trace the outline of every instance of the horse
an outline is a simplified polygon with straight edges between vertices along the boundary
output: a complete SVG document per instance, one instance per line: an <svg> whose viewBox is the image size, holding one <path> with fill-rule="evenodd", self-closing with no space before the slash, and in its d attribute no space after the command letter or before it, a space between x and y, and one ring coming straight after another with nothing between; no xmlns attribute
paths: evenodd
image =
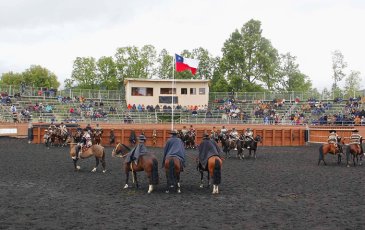
<svg viewBox="0 0 365 230"><path fill-rule="evenodd" d="M223 151L228 159L230 156L230 150L232 149L236 149L237 147L236 140L228 137L230 136L227 134L223 136L221 140L222 144Z"/></svg>
<svg viewBox="0 0 365 230"><path fill-rule="evenodd" d="M205 169L198 163L197 169L198 169L201 175L201 179L200 188L203 188L203 177L204 171L207 171L208 173L207 177L208 181L208 186L210 186L211 179L210 176L211 174L213 177L213 189L212 194L217 194L219 193L218 186L221 182L221 177L222 159L218 156L211 156L208 160L207 166Z"/></svg>
<svg viewBox="0 0 365 230"><path fill-rule="evenodd" d="M124 171L126 175L126 179L124 189L128 188L129 173L131 170L133 178L133 182L136 186L137 189L139 186L137 178L137 172L141 171L145 171L146 174L149 180L149 184L148 195L153 191L153 186L159 184L158 166L158 162L156 157L152 154L145 154L140 156L137 160L137 164L133 163L124 162L123 165ZM131 149L124 144L118 143L112 152L112 157L119 157L124 158Z"/></svg>
<svg viewBox="0 0 365 230"><path fill-rule="evenodd" d="M55 132L55 138L57 138L58 142L59 145L63 147L66 146L67 143L66 142L68 137L68 133L66 132L63 133L61 130L62 129L57 128Z"/></svg>
<svg viewBox="0 0 365 230"><path fill-rule="evenodd" d="M256 135L256 137L252 139L243 137L240 138L237 144L238 145L237 147L238 151L237 155L242 159L244 158L243 149L247 149L249 152L249 157L253 156L252 155L251 153L253 150L253 155L254 159L257 159L256 151L257 149L257 142L262 143L263 138L259 135Z"/></svg>
<svg viewBox="0 0 365 230"><path fill-rule="evenodd" d="M321 145L319 148L319 155L318 166L322 160L325 166L326 165L327 165L324 159L325 155L329 153L333 155L337 155L338 157L337 164L340 165L342 158L343 151L342 146L344 143L345 142L341 141L341 137L338 137L337 146L339 147L336 147L335 143L330 143Z"/></svg>
<svg viewBox="0 0 365 230"><path fill-rule="evenodd" d="M86 150L84 150L80 155L80 159L85 159L94 156L96 161L95 167L93 168L91 172L96 172L98 166L100 161L102 163L103 171L101 172L105 173L106 171L105 150L101 145L93 145ZM73 137L69 136L66 141L70 146L70 155L73 160L74 166L75 171L77 171L81 169L81 168L77 163L78 159L76 156L77 152L81 149L77 142L76 144L74 141Z"/></svg>
<svg viewBox="0 0 365 230"><path fill-rule="evenodd" d="M185 148L188 148L195 149L195 133L194 133L190 131L188 131L183 137L183 141L185 145Z"/></svg>
<svg viewBox="0 0 365 230"><path fill-rule="evenodd" d="M352 155L353 163L355 167L356 165L356 163L360 165L362 165L362 160L363 154L361 148L359 144L350 144L347 146L346 153L347 163L347 167L350 167L349 163L350 155ZM360 164L359 161L359 155L360 157ZM362 143L362 140L360 140L360 143Z"/></svg>
<svg viewBox="0 0 365 230"><path fill-rule="evenodd" d="M166 193L168 193L170 192L170 188L176 188L177 193L181 193L180 177L181 169L182 171L182 166L181 162L179 158L174 156L166 156L165 163L164 161L165 174L166 172L167 186Z"/></svg>

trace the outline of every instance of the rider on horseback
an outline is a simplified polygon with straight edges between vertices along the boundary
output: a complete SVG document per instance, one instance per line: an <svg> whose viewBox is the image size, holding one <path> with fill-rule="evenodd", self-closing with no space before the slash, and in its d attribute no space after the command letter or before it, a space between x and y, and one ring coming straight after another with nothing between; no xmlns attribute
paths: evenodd
<svg viewBox="0 0 365 230"><path fill-rule="evenodd" d="M336 130L330 130L329 133L330 131L330 135L328 137L328 143L330 144L334 144L337 148L337 144L338 136L336 132Z"/></svg>
<svg viewBox="0 0 365 230"><path fill-rule="evenodd" d="M231 138L237 140L239 136L239 135L236 129L234 128L233 128L229 135L230 137Z"/></svg>
<svg viewBox="0 0 365 230"><path fill-rule="evenodd" d="M222 126L222 129L220 131L220 135L225 135L227 132L228 130L224 127L226 126Z"/></svg>
<svg viewBox="0 0 365 230"><path fill-rule="evenodd" d="M217 142L218 142L218 136L217 132L216 127L212 127L214 128L211 130L210 138Z"/></svg>
<svg viewBox="0 0 365 230"><path fill-rule="evenodd" d="M190 130L189 130L192 136L193 134L195 137L195 130L191 124L190 126Z"/></svg>
<svg viewBox="0 0 365 230"><path fill-rule="evenodd" d="M61 135L66 135L68 132L66 127L67 126L63 124L65 123L61 122L59 127L61 132Z"/></svg>
<svg viewBox="0 0 365 230"><path fill-rule="evenodd" d="M140 135L138 138L138 142L139 142L126 156L126 161L127 163L131 163L133 162L137 165L139 157L147 153L147 149L144 144L146 138L144 135Z"/></svg>
<svg viewBox="0 0 365 230"><path fill-rule="evenodd" d="M205 169L207 168L208 160L209 158L213 156L217 156L221 157L222 151L219 147L216 142L211 139L210 140L209 134L206 133L203 135L203 139L200 145L199 144L199 149L198 166L197 164L198 169L200 168Z"/></svg>
<svg viewBox="0 0 365 230"><path fill-rule="evenodd" d="M348 144L354 144L359 145L361 149L361 153L364 154L362 144L362 136L358 133L359 131L355 129L356 130L351 131L353 132L351 136L350 137L350 143Z"/></svg>
<svg viewBox="0 0 365 230"><path fill-rule="evenodd" d="M172 135L168 140L164 148L164 155L162 163L162 167L164 167L164 163L167 156L173 156L179 158L182 165L181 169L182 171L184 166L185 168L185 151L184 144L181 139L177 137L177 131L175 130L173 130L169 133Z"/></svg>
<svg viewBox="0 0 365 230"><path fill-rule="evenodd" d="M92 146L91 137L88 129L86 128L85 127L83 135L81 139L81 142L77 145L79 145L79 150L78 150L76 155L76 159L78 159L78 158L82 153L83 146L84 147L88 148Z"/></svg>
<svg viewBox="0 0 365 230"><path fill-rule="evenodd" d="M253 140L253 130L252 132L251 128L247 128L244 134L245 138Z"/></svg>
<svg viewBox="0 0 365 230"><path fill-rule="evenodd" d="M187 131L186 126L183 126L182 130L181 131L184 136L188 133L188 129Z"/></svg>

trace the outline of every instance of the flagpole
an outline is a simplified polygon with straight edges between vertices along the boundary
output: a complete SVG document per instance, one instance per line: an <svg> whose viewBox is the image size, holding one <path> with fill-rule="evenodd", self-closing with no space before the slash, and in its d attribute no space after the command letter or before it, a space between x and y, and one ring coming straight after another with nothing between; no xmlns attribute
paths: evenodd
<svg viewBox="0 0 365 230"><path fill-rule="evenodd" d="M175 64L175 55L173 55L172 64L173 68L172 69L172 107L171 105L172 110L172 114L171 127L171 132L174 128L174 80Z"/></svg>

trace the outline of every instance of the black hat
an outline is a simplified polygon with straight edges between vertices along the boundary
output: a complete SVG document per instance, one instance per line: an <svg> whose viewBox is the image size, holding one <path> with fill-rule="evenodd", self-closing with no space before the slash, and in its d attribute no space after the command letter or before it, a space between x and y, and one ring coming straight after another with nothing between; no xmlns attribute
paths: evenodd
<svg viewBox="0 0 365 230"><path fill-rule="evenodd" d="M209 138L211 136L207 133L204 133L203 136L203 138Z"/></svg>
<svg viewBox="0 0 365 230"><path fill-rule="evenodd" d="M139 135L138 140L141 141L145 141L146 139L147 138L143 135Z"/></svg>
<svg viewBox="0 0 365 230"><path fill-rule="evenodd" d="M360 132L356 129L351 132L353 132L358 133L356 132Z"/></svg>
<svg viewBox="0 0 365 230"><path fill-rule="evenodd" d="M168 133L175 135L178 133L176 129L172 130Z"/></svg>
<svg viewBox="0 0 365 230"><path fill-rule="evenodd" d="M331 130L328 132L332 133L336 133L336 130Z"/></svg>

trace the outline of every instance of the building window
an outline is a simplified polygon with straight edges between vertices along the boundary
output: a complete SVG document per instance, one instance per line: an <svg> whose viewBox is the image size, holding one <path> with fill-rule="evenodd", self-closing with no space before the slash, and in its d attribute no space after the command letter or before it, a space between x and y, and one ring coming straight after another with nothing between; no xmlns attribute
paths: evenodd
<svg viewBox="0 0 365 230"><path fill-rule="evenodd" d="M205 88L199 88L199 95L205 95Z"/></svg>
<svg viewBox="0 0 365 230"><path fill-rule="evenodd" d="M187 92L187 88L181 88L181 95L187 95L188 93Z"/></svg>
<svg viewBox="0 0 365 230"><path fill-rule="evenodd" d="M190 95L196 95L196 88L190 88Z"/></svg>
<svg viewBox="0 0 365 230"><path fill-rule="evenodd" d="M139 87L132 87L131 95L134 96L153 96L153 88Z"/></svg>
<svg viewBox="0 0 365 230"><path fill-rule="evenodd" d="M171 89L173 88L160 88L160 94L176 94L176 88Z"/></svg>
<svg viewBox="0 0 365 230"><path fill-rule="evenodd" d="M172 97L170 96L159 96L159 103L162 104L171 104L172 102ZM174 104L178 104L178 98L177 96L173 96Z"/></svg>

